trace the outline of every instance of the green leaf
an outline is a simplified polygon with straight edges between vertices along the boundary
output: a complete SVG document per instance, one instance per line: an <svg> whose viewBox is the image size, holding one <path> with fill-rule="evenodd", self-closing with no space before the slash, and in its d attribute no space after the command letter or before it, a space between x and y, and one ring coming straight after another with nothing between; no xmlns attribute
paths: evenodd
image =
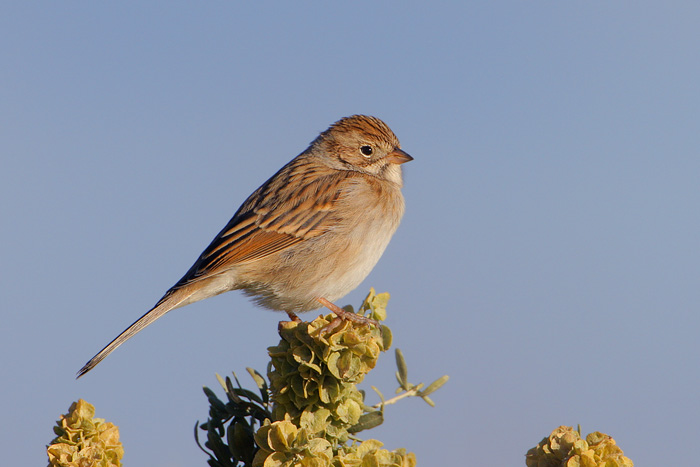
<svg viewBox="0 0 700 467"><path fill-rule="evenodd" d="M237 384L239 389L242 389L243 387L237 377L237 376L235 372L232 372L232 374Z"/></svg>
<svg viewBox="0 0 700 467"><path fill-rule="evenodd" d="M406 390L409 386L407 378L407 366L401 350L398 347L395 352L396 360L398 371L396 374L397 375L397 379L400 385Z"/></svg>
<svg viewBox="0 0 700 467"><path fill-rule="evenodd" d="M427 403L432 407L435 407L435 405L433 401L427 396L421 396L423 400Z"/></svg>
<svg viewBox="0 0 700 467"><path fill-rule="evenodd" d="M217 433L213 430L209 430L207 434L207 447L214 453L214 457L223 465L227 466L234 466L230 461L230 454L227 446L223 442Z"/></svg>
<svg viewBox="0 0 700 467"><path fill-rule="evenodd" d="M224 403L218 399L218 398L212 390L205 386L204 385L203 390L207 396L208 399L211 406L222 413L226 413L226 407Z"/></svg>
<svg viewBox="0 0 700 467"><path fill-rule="evenodd" d="M383 412L379 411L374 411L362 415L359 420L358 423L347 429L349 433L357 433L364 430L373 428L382 424L384 420Z"/></svg>
<svg viewBox="0 0 700 467"><path fill-rule="evenodd" d="M227 391L227 386L224 379L217 373L215 373L215 375L219 383L225 391L226 389Z"/></svg>
<svg viewBox="0 0 700 467"><path fill-rule="evenodd" d="M237 443L236 436L236 429L239 425L239 419L234 419L228 427L226 432L227 438L228 447L232 458L235 463L242 457L242 453L240 449L241 446Z"/></svg>
<svg viewBox="0 0 700 467"><path fill-rule="evenodd" d="M241 461L249 464L252 460L256 451L253 431L252 429L245 419L237 419L230 426L227 434L228 436L229 447L233 456L237 461Z"/></svg>
<svg viewBox="0 0 700 467"><path fill-rule="evenodd" d="M377 393L380 398L382 405L385 401L385 399L383 395L379 390L379 389L374 386L371 386L372 389Z"/></svg>
<svg viewBox="0 0 700 467"><path fill-rule="evenodd" d="M391 347L393 340L393 336L391 331L389 327L384 325L380 325L380 331L383 342L382 344L383 346L383 350L386 351Z"/></svg>
<svg viewBox="0 0 700 467"><path fill-rule="evenodd" d="M198 431L198 426L199 422L197 421L195 424L194 431L194 435L196 442L196 443L201 450L211 458L212 457L210 453L203 448L199 440ZM201 426L204 427L204 424Z"/></svg>
<svg viewBox="0 0 700 467"><path fill-rule="evenodd" d="M425 390L421 391L421 396L427 396L431 394L437 390L441 387L449 380L449 375L445 375L440 378L436 380L428 386Z"/></svg>
<svg viewBox="0 0 700 467"><path fill-rule="evenodd" d="M255 369L248 367L246 369L252 378L255 382L258 388L262 390L267 390L267 383L264 377L258 372Z"/></svg>
<svg viewBox="0 0 700 467"><path fill-rule="evenodd" d="M361 308L363 311L369 309L370 309L370 304L376 293L375 288L371 287L369 292L367 296L366 296L364 300Z"/></svg>
<svg viewBox="0 0 700 467"><path fill-rule="evenodd" d="M225 385L224 387L226 391L227 395L231 401L237 404L242 404L243 402L238 395L238 390L233 387L231 379L228 376L225 381ZM236 379L237 383L239 381ZM234 377L235 379L235 372ZM239 387L240 389L240 382Z"/></svg>

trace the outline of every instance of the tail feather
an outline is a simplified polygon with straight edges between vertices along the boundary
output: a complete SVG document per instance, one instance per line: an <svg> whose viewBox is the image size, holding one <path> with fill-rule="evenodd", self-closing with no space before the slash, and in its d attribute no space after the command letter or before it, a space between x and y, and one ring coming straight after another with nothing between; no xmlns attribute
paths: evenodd
<svg viewBox="0 0 700 467"><path fill-rule="evenodd" d="M108 344L82 367L78 372L76 378L79 378L91 370L99 363L118 347L130 338L168 312L186 304L186 301L193 293L186 287L174 290L171 289L155 306L131 325L118 336Z"/></svg>

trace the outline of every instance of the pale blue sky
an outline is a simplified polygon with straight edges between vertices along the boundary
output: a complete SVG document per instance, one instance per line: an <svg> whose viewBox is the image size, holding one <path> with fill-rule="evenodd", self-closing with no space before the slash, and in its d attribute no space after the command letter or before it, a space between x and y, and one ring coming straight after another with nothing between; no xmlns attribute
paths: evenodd
<svg viewBox="0 0 700 467"><path fill-rule="evenodd" d="M358 304L371 286L392 293L388 323L408 361L410 380L427 382L447 372L451 382L435 396L436 409L412 399L388 408L385 425L365 435L415 452L420 465L524 466L524 453L561 423L610 433L637 465L688 465L700 431L700 313L700 91L700 5L696 2L355 2L339 5L329 2L167 2L5 2L0 8L0 191L1 203L0 255L2 400L4 465L42 465L55 418L80 397L120 427L128 466L206 466L192 436L192 425L207 418L207 403L200 386L218 387L214 374L245 373L245 366L266 369L266 347L277 342L276 323L285 316L256 308L237 291L174 311L127 343L78 382L74 373L98 350L153 304L186 270L249 194L337 118L360 112L385 119L415 160L405 166L407 214L385 255L364 284L339 303ZM387 354L367 381L391 394L395 386L393 354Z"/></svg>

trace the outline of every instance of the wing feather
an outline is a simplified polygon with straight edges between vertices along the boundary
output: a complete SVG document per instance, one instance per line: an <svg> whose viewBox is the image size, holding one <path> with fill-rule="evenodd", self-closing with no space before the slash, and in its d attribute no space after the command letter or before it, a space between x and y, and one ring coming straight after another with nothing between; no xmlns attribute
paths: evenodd
<svg viewBox="0 0 700 467"><path fill-rule="evenodd" d="M312 171L293 165L296 160L286 166L251 195L173 289L180 288L190 283L210 277L243 263L255 261L284 250L304 240L322 235L331 229L339 218L334 206L342 195L346 184L354 176L331 169L321 170L316 167Z"/></svg>

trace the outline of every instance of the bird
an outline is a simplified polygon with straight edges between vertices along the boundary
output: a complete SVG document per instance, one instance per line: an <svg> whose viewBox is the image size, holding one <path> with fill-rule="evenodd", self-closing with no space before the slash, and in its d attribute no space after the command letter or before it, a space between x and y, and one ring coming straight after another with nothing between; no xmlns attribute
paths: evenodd
<svg viewBox="0 0 700 467"><path fill-rule="evenodd" d="M110 342L78 371L77 379L86 374L124 342L171 310L232 290L241 290L259 306L287 313L290 319L299 321L296 314L325 306L344 319L362 320L361 316L341 309L333 303L357 287L375 266L399 225L404 212L402 165L414 158L401 149L399 141L387 124L373 116L354 115L338 120L315 138L306 149L284 166L249 196L182 278L146 313Z"/></svg>

